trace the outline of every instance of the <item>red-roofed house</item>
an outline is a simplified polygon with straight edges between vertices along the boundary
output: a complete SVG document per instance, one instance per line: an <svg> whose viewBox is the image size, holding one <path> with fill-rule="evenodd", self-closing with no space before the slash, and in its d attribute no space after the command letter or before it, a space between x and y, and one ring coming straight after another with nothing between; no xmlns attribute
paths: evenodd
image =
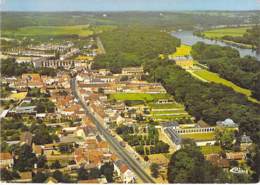
<svg viewBox="0 0 260 185"><path fill-rule="evenodd" d="M130 170L125 162L121 160L117 160L114 164L115 171L116 171L119 176L120 176L123 181L123 183L134 183L136 178L134 173Z"/></svg>
<svg viewBox="0 0 260 185"><path fill-rule="evenodd" d="M0 165L1 169L3 167L12 167L14 163L13 156L12 157L11 153L5 152L4 153L0 153Z"/></svg>

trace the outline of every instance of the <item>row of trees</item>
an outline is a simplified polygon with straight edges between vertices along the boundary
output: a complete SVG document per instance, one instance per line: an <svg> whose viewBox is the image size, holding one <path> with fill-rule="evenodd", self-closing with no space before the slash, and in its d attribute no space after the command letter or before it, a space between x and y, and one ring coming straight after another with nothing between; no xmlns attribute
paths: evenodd
<svg viewBox="0 0 260 185"><path fill-rule="evenodd" d="M169 145L166 143L162 141L158 141L154 146L150 146L140 145L135 146L135 150L141 155L149 155L153 154L168 153L169 151Z"/></svg>
<svg viewBox="0 0 260 185"><path fill-rule="evenodd" d="M218 73L222 77L229 80L238 85L242 87L247 88L253 91L253 96L258 99L260 99L260 63L256 59L252 57L248 57L240 58L238 51L229 47L223 47L215 45L209 45L199 42L192 46L192 55L194 59L198 60L202 63L207 65L211 71Z"/></svg>

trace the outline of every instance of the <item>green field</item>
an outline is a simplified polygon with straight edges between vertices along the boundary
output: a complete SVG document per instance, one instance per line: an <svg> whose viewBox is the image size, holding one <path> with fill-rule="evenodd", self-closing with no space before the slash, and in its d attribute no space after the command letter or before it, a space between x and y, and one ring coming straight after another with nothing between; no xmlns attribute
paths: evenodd
<svg viewBox="0 0 260 185"><path fill-rule="evenodd" d="M187 114L182 114L180 115L169 116L163 115L157 115L151 116L155 119L166 120L177 120L175 119L179 120L178 119L186 118L188 118L186 119L191 118L191 116Z"/></svg>
<svg viewBox="0 0 260 185"><path fill-rule="evenodd" d="M170 109L179 108L183 108L183 105L177 103L173 103L161 104L156 104L153 103L149 104L149 107L152 109Z"/></svg>
<svg viewBox="0 0 260 185"><path fill-rule="evenodd" d="M199 141L201 141L214 140L215 136L215 133L213 132L209 132L211 133L199 133L185 134L181 134L181 136L182 138L191 139Z"/></svg>
<svg viewBox="0 0 260 185"><path fill-rule="evenodd" d="M170 56L172 57L178 57L189 56L191 52L191 46L182 44L181 46L176 48L177 49L175 53Z"/></svg>
<svg viewBox="0 0 260 185"><path fill-rule="evenodd" d="M24 36L22 37L29 36L52 36L71 35L77 35L83 37L85 37L93 34L94 33L101 33L99 32L110 30L114 28L113 26L103 26L91 27L88 25L75 25L73 26L40 26L26 27L20 28L16 30L4 30L2 34L7 37L19 37Z"/></svg>
<svg viewBox="0 0 260 185"><path fill-rule="evenodd" d="M229 81L222 78L217 74L206 70L200 70L192 72L197 75L203 79L209 82L212 82L222 84L226 86L230 87L237 92L238 92L247 96L251 96L251 91L247 89L243 88L240 87Z"/></svg>
<svg viewBox="0 0 260 185"><path fill-rule="evenodd" d="M216 153L222 152L220 151L222 150L220 146L201 146L200 148L202 153L205 155Z"/></svg>
<svg viewBox="0 0 260 185"><path fill-rule="evenodd" d="M149 104L149 106L151 109L151 117L157 120L174 120L184 118L189 118L191 117L185 110L184 106L180 104L176 103L162 104L156 104L153 103Z"/></svg>
<svg viewBox="0 0 260 185"><path fill-rule="evenodd" d="M170 110L166 111L168 110L166 108L165 111L152 111L151 114L156 115L172 114L179 114L186 113L184 109Z"/></svg>
<svg viewBox="0 0 260 185"><path fill-rule="evenodd" d="M217 39L219 39L223 37L224 36L230 36L239 37L243 36L244 33L246 33L247 29L251 28L249 27L240 27L238 28L228 28L216 29L205 31L202 33L204 34L206 38Z"/></svg>
<svg viewBox="0 0 260 185"><path fill-rule="evenodd" d="M155 101L159 99L165 99L170 98L170 95L168 94L154 94L138 93L118 93L114 94L111 94L109 97L109 99L112 99L120 101L131 100L142 100L146 102L150 102Z"/></svg>

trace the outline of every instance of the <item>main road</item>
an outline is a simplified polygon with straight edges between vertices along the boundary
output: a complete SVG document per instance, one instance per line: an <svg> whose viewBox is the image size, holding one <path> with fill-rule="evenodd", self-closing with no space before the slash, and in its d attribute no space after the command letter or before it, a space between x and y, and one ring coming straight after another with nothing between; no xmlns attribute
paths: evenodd
<svg viewBox="0 0 260 185"><path fill-rule="evenodd" d="M96 119L96 118L90 110L86 103L78 92L76 81L75 77L71 79L71 84L72 92L76 98L84 108L85 112L92 120L95 124L98 130L104 137L110 145L115 151L119 156L122 159L127 163L130 168L143 182L144 183L155 183L155 181L145 172L143 168L139 163L139 162L134 159L126 150L126 149L121 146L117 140L113 137L111 135L106 129L101 122Z"/></svg>

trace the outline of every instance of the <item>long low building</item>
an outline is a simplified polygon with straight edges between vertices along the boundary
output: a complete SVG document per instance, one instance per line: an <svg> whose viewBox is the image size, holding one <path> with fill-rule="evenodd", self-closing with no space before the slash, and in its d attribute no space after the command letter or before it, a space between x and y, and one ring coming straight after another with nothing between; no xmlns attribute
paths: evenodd
<svg viewBox="0 0 260 185"><path fill-rule="evenodd" d="M60 67L69 68L74 66L75 64L76 63L72 60L63 60L65 61L59 60L53 60L46 58L41 58L36 60L35 61L34 59L33 64L36 68L41 67L45 67L56 68Z"/></svg>
<svg viewBox="0 0 260 185"><path fill-rule="evenodd" d="M215 131L215 127L210 127L202 128L198 127L200 128L191 128L181 129L181 128L174 130L179 134L184 134L199 133L208 133L213 132Z"/></svg>
<svg viewBox="0 0 260 185"><path fill-rule="evenodd" d="M171 127L168 127L164 129L164 131L168 137L176 147L177 150L181 148L182 139L181 138L177 132Z"/></svg>

